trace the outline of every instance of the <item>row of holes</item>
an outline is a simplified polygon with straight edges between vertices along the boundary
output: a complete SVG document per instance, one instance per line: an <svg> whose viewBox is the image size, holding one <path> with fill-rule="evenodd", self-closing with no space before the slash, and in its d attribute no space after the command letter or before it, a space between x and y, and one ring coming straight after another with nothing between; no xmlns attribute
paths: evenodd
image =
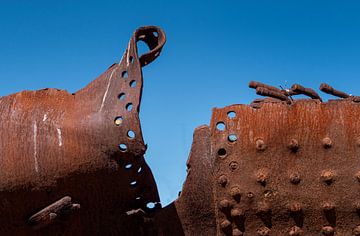
<svg viewBox="0 0 360 236"><path fill-rule="evenodd" d="M119 116L115 118L114 122L116 126L121 126L123 122L124 118L121 116ZM119 146L120 151L122 152L126 152L128 151L128 147L125 143L121 143ZM134 131L128 129L127 136L130 139L134 139L136 135ZM134 105L130 102L131 103L127 103L125 107L128 112L132 111ZM128 83L131 88L136 88L137 84L136 80L132 80ZM126 94L122 92L118 96L119 101L124 101L126 97ZM121 77L125 79L127 79L129 75L127 70L126 70L121 73ZM151 202L148 202L146 206L147 208L152 209L155 207L155 203ZM133 164L130 163L126 164L124 168L127 170L129 170L133 169ZM138 182L134 180L130 182L130 187L134 188L137 186ZM141 166L136 170L137 174L141 174L143 170ZM129 56L129 60L132 65L135 59L131 56ZM141 196L139 196L134 199L138 200L141 200Z"/></svg>

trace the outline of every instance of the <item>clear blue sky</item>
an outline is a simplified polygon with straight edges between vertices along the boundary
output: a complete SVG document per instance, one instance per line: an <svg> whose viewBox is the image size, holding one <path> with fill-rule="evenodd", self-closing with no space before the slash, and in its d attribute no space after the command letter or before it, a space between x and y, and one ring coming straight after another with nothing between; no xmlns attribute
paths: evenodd
<svg viewBox="0 0 360 236"><path fill-rule="evenodd" d="M236 103L247 103L255 97L254 92L246 87L250 80L257 80L276 85L298 83L317 89L322 81L354 94L360 94L360 3L356 1L214 1L81 1L35 1L0 0L0 96L26 89L38 89L46 87L61 88L73 92L88 84L112 64L119 61L132 33L140 25L159 25L166 31L168 40L161 57L154 63L144 69L145 84L141 114L144 137L149 146L146 158L156 178L163 204L169 203L177 197L186 175L186 162L191 146L193 130L200 125L209 123L212 107L220 107Z"/></svg>

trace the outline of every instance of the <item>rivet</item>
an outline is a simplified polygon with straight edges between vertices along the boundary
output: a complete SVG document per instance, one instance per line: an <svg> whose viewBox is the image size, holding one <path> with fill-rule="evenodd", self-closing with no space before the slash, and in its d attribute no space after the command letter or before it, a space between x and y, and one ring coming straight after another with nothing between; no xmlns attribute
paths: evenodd
<svg viewBox="0 0 360 236"><path fill-rule="evenodd" d="M224 230L228 229L231 225L231 222L227 220L223 220L220 225L220 227Z"/></svg>
<svg viewBox="0 0 360 236"><path fill-rule="evenodd" d="M297 140L295 139L291 139L288 145L288 148L293 152L297 152L299 148L299 144Z"/></svg>
<svg viewBox="0 0 360 236"><path fill-rule="evenodd" d="M224 199L220 201L219 204L219 209L224 211L225 210L229 209L230 207L230 202L228 200Z"/></svg>
<svg viewBox="0 0 360 236"><path fill-rule="evenodd" d="M262 170L260 171L256 174L256 181L262 185L266 185L266 182L268 177L266 172Z"/></svg>
<svg viewBox="0 0 360 236"><path fill-rule="evenodd" d="M219 185L222 185L220 186L225 187L228 182L228 180L226 176L225 175L221 175L218 180Z"/></svg>
<svg viewBox="0 0 360 236"><path fill-rule="evenodd" d="M359 183L360 181L360 171L358 172L357 172L355 176Z"/></svg>
<svg viewBox="0 0 360 236"><path fill-rule="evenodd" d="M271 230L270 229L266 227L263 227L257 230L257 235L260 236L266 236L270 235Z"/></svg>
<svg viewBox="0 0 360 236"><path fill-rule="evenodd" d="M271 208L269 204L265 202L263 202L259 203L259 205L257 211L258 214L266 214L270 213L271 209Z"/></svg>
<svg viewBox="0 0 360 236"><path fill-rule="evenodd" d="M335 205L333 203L327 202L325 203L324 203L322 207L325 212L333 211L335 209Z"/></svg>
<svg viewBox="0 0 360 236"><path fill-rule="evenodd" d="M261 139L257 139L256 142L256 149L259 151L264 151L267 147L267 146L263 140Z"/></svg>
<svg viewBox="0 0 360 236"><path fill-rule="evenodd" d="M296 202L297 203L292 203L289 207L290 212L294 213L298 213L302 211L302 208L301 204Z"/></svg>
<svg viewBox="0 0 360 236"><path fill-rule="evenodd" d="M243 210L236 208L235 208L231 210L231 217L234 218L240 218L244 217L245 214Z"/></svg>
<svg viewBox="0 0 360 236"><path fill-rule="evenodd" d="M358 227L355 227L353 231L353 235L358 236L360 236L360 226L356 226Z"/></svg>
<svg viewBox="0 0 360 236"><path fill-rule="evenodd" d="M232 161L229 165L231 171L232 170L233 171L237 169L238 167L238 163L236 161Z"/></svg>
<svg viewBox="0 0 360 236"><path fill-rule="evenodd" d="M236 201L240 201L241 197L241 191L239 187L235 186L236 187L232 187L230 191L231 195Z"/></svg>
<svg viewBox="0 0 360 236"><path fill-rule="evenodd" d="M328 171L323 171L321 175L321 177L323 181L324 182L328 185L332 184L334 181L334 172L330 170L326 170Z"/></svg>
<svg viewBox="0 0 360 236"><path fill-rule="evenodd" d="M297 226L295 226L291 228L289 232L289 235L292 236L299 236L303 235L303 230Z"/></svg>
<svg viewBox="0 0 360 236"><path fill-rule="evenodd" d="M243 231L242 233L239 229L235 228L236 229L233 229L232 235L235 236L242 236L243 235Z"/></svg>
<svg viewBox="0 0 360 236"><path fill-rule="evenodd" d="M323 146L323 147L327 149L332 147L333 143L332 145L332 140L329 138L327 137L322 140Z"/></svg>
<svg viewBox="0 0 360 236"><path fill-rule="evenodd" d="M325 235L334 235L334 233L335 231L333 227L329 226L326 226L322 228L322 234Z"/></svg>
<svg viewBox="0 0 360 236"><path fill-rule="evenodd" d="M300 174L298 173L294 173L290 175L290 182L295 185L299 184L301 180Z"/></svg>

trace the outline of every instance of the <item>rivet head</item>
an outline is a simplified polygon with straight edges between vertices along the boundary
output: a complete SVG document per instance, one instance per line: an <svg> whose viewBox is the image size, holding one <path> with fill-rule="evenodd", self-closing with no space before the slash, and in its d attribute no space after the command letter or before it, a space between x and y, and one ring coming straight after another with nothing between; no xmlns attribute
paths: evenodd
<svg viewBox="0 0 360 236"><path fill-rule="evenodd" d="M290 182L295 185L299 184L301 182L301 178L300 174L296 172L297 173L292 173L290 176Z"/></svg>
<svg viewBox="0 0 360 236"><path fill-rule="evenodd" d="M219 204L219 209L221 210L225 210L229 209L231 205L229 201L225 199L224 199L220 201Z"/></svg>
<svg viewBox="0 0 360 236"><path fill-rule="evenodd" d="M261 139L257 139L256 142L256 148L258 151L262 151L266 150L267 146L263 140Z"/></svg>
<svg viewBox="0 0 360 236"><path fill-rule="evenodd" d="M360 181L360 171L358 171L355 175L355 177L359 183Z"/></svg>
<svg viewBox="0 0 360 236"><path fill-rule="evenodd" d="M257 235L260 236L266 236L270 235L271 230L270 229L266 227L263 227L257 230Z"/></svg>
<svg viewBox="0 0 360 236"><path fill-rule="evenodd" d="M242 236L243 235L243 231L242 233L239 229L235 228L236 229L233 229L232 235L235 236Z"/></svg>
<svg viewBox="0 0 360 236"><path fill-rule="evenodd" d="M297 140L295 139L291 139L288 145L288 148L293 152L297 152L299 148L299 144Z"/></svg>
<svg viewBox="0 0 360 236"><path fill-rule="evenodd" d="M240 201L241 197L241 191L239 187L235 186L236 187L232 187L230 191L231 195L236 201Z"/></svg>
<svg viewBox="0 0 360 236"><path fill-rule="evenodd" d="M302 211L302 207L300 203L295 202L295 203L290 204L289 207L289 211L293 213L298 213Z"/></svg>
<svg viewBox="0 0 360 236"><path fill-rule="evenodd" d="M238 167L238 163L236 161L232 161L229 165L231 171L232 170L233 171L237 169Z"/></svg>
<svg viewBox="0 0 360 236"><path fill-rule="evenodd" d="M299 236L303 235L303 230L297 226L295 226L291 228L289 232L289 235L292 236Z"/></svg>
<svg viewBox="0 0 360 236"><path fill-rule="evenodd" d="M332 184L334 182L334 178L335 176L334 172L330 170L325 170L327 171L323 171L321 175L321 177L322 181L328 185Z"/></svg>
<svg viewBox="0 0 360 236"><path fill-rule="evenodd" d="M245 214L244 211L238 208L235 208L231 210L231 217L234 218L240 218L244 217Z"/></svg>
<svg viewBox="0 0 360 236"><path fill-rule="evenodd" d="M266 185L267 180L268 178L268 174L263 170L261 170L257 172L256 177L256 181L262 185Z"/></svg>
<svg viewBox="0 0 360 236"><path fill-rule="evenodd" d="M253 199L255 195L253 194L255 193L249 192L246 194L247 198L252 199Z"/></svg>
<svg viewBox="0 0 360 236"><path fill-rule="evenodd" d="M356 226L358 227L355 227L353 231L353 235L358 236L360 236L360 226Z"/></svg>
<svg viewBox="0 0 360 236"><path fill-rule="evenodd" d="M221 175L218 179L219 186L220 185L223 187L225 187L228 182L228 180L226 176L225 175Z"/></svg>
<svg viewBox="0 0 360 236"><path fill-rule="evenodd" d="M328 137L327 137L323 139L322 142L324 148L328 149L332 147L333 145L332 140Z"/></svg>
<svg viewBox="0 0 360 236"><path fill-rule="evenodd" d="M265 202L261 202L261 204L260 202L257 209L257 213L260 214L267 214L271 212L271 208L269 203Z"/></svg>
<svg viewBox="0 0 360 236"><path fill-rule="evenodd" d="M227 220L223 220L220 225L221 229L224 230L228 229L231 225L231 222Z"/></svg>
<svg viewBox="0 0 360 236"><path fill-rule="evenodd" d="M335 206L334 204L330 202L325 202L327 203L324 203L322 207L325 212L329 212L335 210Z"/></svg>
<svg viewBox="0 0 360 236"><path fill-rule="evenodd" d="M326 226L322 228L322 234L325 235L331 235L329 236L334 235L335 230L334 229L334 228L330 226Z"/></svg>

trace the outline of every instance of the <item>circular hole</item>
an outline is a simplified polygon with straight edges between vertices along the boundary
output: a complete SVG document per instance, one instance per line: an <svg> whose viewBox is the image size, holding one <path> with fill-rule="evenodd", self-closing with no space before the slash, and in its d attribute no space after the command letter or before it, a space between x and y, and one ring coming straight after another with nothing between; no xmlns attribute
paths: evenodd
<svg viewBox="0 0 360 236"><path fill-rule="evenodd" d="M231 119L236 117L236 112L232 111L229 111L227 114L230 119L231 117Z"/></svg>
<svg viewBox="0 0 360 236"><path fill-rule="evenodd" d="M116 126L120 126L123 122L123 118L120 116L118 117L116 117L114 121L114 122Z"/></svg>
<svg viewBox="0 0 360 236"><path fill-rule="evenodd" d="M158 37L158 32L154 31L153 34L155 37Z"/></svg>
<svg viewBox="0 0 360 236"><path fill-rule="evenodd" d="M224 131L225 129L225 123L223 122L219 122L216 124L216 128L221 131Z"/></svg>
<svg viewBox="0 0 360 236"><path fill-rule="evenodd" d="M130 87L136 87L136 83L137 84L135 80L133 80L129 83Z"/></svg>
<svg viewBox="0 0 360 236"><path fill-rule="evenodd" d="M125 152L127 151L127 148L126 144L120 144L119 147L120 151Z"/></svg>
<svg viewBox="0 0 360 236"><path fill-rule="evenodd" d="M234 134L230 134L228 137L228 141L231 142L233 142L237 141L237 136Z"/></svg>
<svg viewBox="0 0 360 236"><path fill-rule="evenodd" d="M127 164L126 166L125 164L125 169L131 169L132 168L132 164Z"/></svg>
<svg viewBox="0 0 360 236"><path fill-rule="evenodd" d="M131 111L133 107L133 104L132 103L128 103L126 106L126 110L129 111Z"/></svg>
<svg viewBox="0 0 360 236"><path fill-rule="evenodd" d="M137 181L132 181L130 184L131 187L135 187L137 185Z"/></svg>
<svg viewBox="0 0 360 236"><path fill-rule="evenodd" d="M226 150L227 149L221 148L218 150L218 156L223 157L225 157L227 153Z"/></svg>
<svg viewBox="0 0 360 236"><path fill-rule="evenodd" d="M137 171L137 173L141 173L142 171L142 167L139 167Z"/></svg>
<svg viewBox="0 0 360 236"><path fill-rule="evenodd" d="M134 58L131 56L129 56L129 59L130 63L134 63Z"/></svg>
<svg viewBox="0 0 360 236"><path fill-rule="evenodd" d="M121 75L123 79L124 78L128 78L128 72L127 71L123 71Z"/></svg>
<svg viewBox="0 0 360 236"><path fill-rule="evenodd" d="M121 100L125 100L126 95L124 94L126 93L120 93L118 97L120 101Z"/></svg>
<svg viewBox="0 0 360 236"><path fill-rule="evenodd" d="M135 138L135 134L134 131L130 130L129 130L127 134L127 136L131 139Z"/></svg>
<svg viewBox="0 0 360 236"><path fill-rule="evenodd" d="M150 202L148 203L147 203L146 207L149 209L154 209L156 205L154 202Z"/></svg>

